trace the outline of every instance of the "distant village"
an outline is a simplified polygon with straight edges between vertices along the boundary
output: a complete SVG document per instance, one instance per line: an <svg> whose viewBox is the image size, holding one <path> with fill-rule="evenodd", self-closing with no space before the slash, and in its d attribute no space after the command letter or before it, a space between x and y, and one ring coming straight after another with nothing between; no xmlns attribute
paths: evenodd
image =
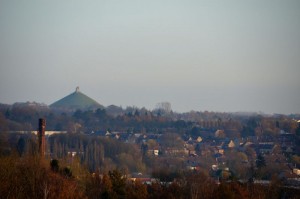
<svg viewBox="0 0 300 199"><path fill-rule="evenodd" d="M17 146L21 145L20 139L28 145L30 138L26 137L27 134L37 134L37 122L39 118L45 118L47 124L45 133L47 142L46 155L51 158L79 158L81 163L85 163L92 172L98 169L105 171L109 168L124 168L133 181L137 179L148 184L159 178L163 179L163 171L167 171L169 175L183 171L200 171L205 173L216 181L237 179L244 183L251 180L255 183L270 183L274 175L288 186L300 187L300 115L267 115L260 113L226 113L202 112L174 113L171 108L171 104L167 102L159 103L155 109L150 111L143 108L129 107L125 108L114 106L104 107L81 92L77 86L76 91L49 106L33 102L23 103L17 103L13 105L0 104L0 128L1 133L17 134L15 141L9 141ZM20 154L30 151L23 144L21 149ZM176 180L176 174L175 177L163 180L170 182ZM7 150L11 147L3 145L2 150Z"/></svg>

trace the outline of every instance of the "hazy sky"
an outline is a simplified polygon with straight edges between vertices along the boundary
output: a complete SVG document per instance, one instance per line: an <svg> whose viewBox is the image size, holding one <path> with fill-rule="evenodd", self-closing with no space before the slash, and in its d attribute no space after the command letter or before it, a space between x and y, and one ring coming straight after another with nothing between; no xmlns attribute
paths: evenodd
<svg viewBox="0 0 300 199"><path fill-rule="evenodd" d="M72 0L35 0L0 0L0 103L35 101L49 104L75 91L76 86L80 86L81 91L105 106L112 104L125 106L145 107L152 110L157 102L167 101L171 103L173 110L182 112L191 110L204 111L262 111L268 113L300 113L300 0L139 0L83 0L78 1Z"/></svg>

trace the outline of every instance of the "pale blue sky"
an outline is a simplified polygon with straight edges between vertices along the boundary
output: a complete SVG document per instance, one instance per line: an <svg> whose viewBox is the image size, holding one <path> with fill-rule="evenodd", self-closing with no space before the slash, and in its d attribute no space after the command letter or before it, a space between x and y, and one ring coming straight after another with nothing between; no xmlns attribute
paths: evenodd
<svg viewBox="0 0 300 199"><path fill-rule="evenodd" d="M268 113L300 113L300 0L294 0L149 0L110 0L64 1L28 0L24 1L0 0L0 103L8 103L34 101L50 104L75 90L75 86L80 86L81 91L106 106L110 104L154 108L155 104L162 101L169 101L172 105L173 110L183 112L192 110L201 111L262 111Z"/></svg>

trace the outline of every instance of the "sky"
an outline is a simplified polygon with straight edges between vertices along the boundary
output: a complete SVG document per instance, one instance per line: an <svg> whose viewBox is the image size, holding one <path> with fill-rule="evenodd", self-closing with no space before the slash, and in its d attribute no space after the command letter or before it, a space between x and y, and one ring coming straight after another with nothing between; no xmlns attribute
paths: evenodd
<svg viewBox="0 0 300 199"><path fill-rule="evenodd" d="M145 107L152 110L157 103L166 101L171 103L173 110L178 112L197 111L207 111L232 112L243 111L287 114L300 112L300 0L144 0L71 0L0 0L0 103L11 104L17 102L35 101L49 105L74 91L78 85L81 91L105 106L113 104L125 108L129 106Z"/></svg>

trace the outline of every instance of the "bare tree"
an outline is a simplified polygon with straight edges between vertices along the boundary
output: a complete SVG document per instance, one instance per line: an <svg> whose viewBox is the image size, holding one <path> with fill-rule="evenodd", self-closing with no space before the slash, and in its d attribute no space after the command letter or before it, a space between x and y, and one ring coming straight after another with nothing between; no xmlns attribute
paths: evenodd
<svg viewBox="0 0 300 199"><path fill-rule="evenodd" d="M155 110L160 111L164 113L170 113L172 111L171 107L171 103L169 102L159 102L161 103L157 103L155 109Z"/></svg>

